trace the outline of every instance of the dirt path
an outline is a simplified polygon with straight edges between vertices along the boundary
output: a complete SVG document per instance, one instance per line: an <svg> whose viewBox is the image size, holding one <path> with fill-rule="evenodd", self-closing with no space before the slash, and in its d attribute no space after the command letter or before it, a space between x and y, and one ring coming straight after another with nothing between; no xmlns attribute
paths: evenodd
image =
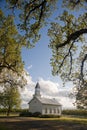
<svg viewBox="0 0 87 130"><path fill-rule="evenodd" d="M86 125L84 124L80 124L73 122L63 122L56 120L44 120L32 118L26 117L8 117L10 118L2 117L4 118L0 118L0 125L2 125L8 128L8 130L87 130L87 123Z"/></svg>

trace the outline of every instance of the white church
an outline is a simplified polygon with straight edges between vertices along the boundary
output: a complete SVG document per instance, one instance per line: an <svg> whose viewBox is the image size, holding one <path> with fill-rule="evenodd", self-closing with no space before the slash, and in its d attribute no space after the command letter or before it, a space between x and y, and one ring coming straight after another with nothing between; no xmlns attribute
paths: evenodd
<svg viewBox="0 0 87 130"><path fill-rule="evenodd" d="M57 101L55 100L57 99L50 99L42 97L41 98L40 90L40 86L38 82L35 87L35 94L34 94L32 99L31 100L28 104L29 104L29 112L36 113L34 112L39 112L43 115L44 115L48 114L47 115L49 114L52 115L50 114L55 115L59 115L60 117L62 109L62 105Z"/></svg>

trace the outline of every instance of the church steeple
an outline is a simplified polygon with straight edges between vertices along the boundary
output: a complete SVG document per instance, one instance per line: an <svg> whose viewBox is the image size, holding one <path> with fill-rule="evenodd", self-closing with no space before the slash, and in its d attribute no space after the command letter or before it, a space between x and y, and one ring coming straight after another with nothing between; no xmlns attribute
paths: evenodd
<svg viewBox="0 0 87 130"><path fill-rule="evenodd" d="M41 97L40 92L40 86L38 82L37 83L35 87L35 92L34 97Z"/></svg>

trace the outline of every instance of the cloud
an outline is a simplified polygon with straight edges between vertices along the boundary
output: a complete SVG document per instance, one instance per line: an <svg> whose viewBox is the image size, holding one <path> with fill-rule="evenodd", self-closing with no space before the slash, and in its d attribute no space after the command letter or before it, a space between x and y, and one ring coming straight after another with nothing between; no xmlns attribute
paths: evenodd
<svg viewBox="0 0 87 130"><path fill-rule="evenodd" d="M74 109L73 102L76 100L74 98L70 99L69 96L70 92L71 94L72 88L71 88L66 87L68 88L64 87L66 88L60 86L57 82L53 82L49 80L45 80L41 78L40 77L39 81L41 88L41 95L46 96L44 97L54 98L60 102L62 104L63 108L72 108L73 107Z"/></svg>
<svg viewBox="0 0 87 130"><path fill-rule="evenodd" d="M50 80L44 80L43 78L39 78L39 81L38 81L40 85L41 90L41 94L43 97L54 98L60 102L62 104L63 108L70 108L74 107L73 104L73 103L75 99L70 99L68 95L70 94L71 90L71 89L60 87L60 86L57 82L53 82ZM23 90L21 90L22 106L23 107L27 107L28 109L28 103L32 98L35 91L35 87L36 83L32 81L32 77L28 75L27 74L26 78L28 82L28 85L25 86Z"/></svg>
<svg viewBox="0 0 87 130"><path fill-rule="evenodd" d="M29 71L32 67L32 65L29 65L27 68Z"/></svg>
<svg viewBox="0 0 87 130"><path fill-rule="evenodd" d="M41 91L43 95L47 95L51 96L56 94L58 92L58 88L59 84L57 83L55 83L49 80L45 80L41 78L39 79L39 83L41 87Z"/></svg>

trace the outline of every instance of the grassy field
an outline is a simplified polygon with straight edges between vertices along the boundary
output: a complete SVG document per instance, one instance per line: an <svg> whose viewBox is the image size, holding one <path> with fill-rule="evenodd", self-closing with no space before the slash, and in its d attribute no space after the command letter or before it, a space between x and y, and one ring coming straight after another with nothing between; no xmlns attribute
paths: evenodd
<svg viewBox="0 0 87 130"><path fill-rule="evenodd" d="M0 130L8 130L10 129L5 126L1 125L0 125Z"/></svg>
<svg viewBox="0 0 87 130"><path fill-rule="evenodd" d="M53 130L87 130L87 119L85 118L69 117L63 117L63 116L59 118L41 118L25 117L21 117L13 116L7 117L3 116L5 117L0 117L0 130L50 130L48 129Z"/></svg>

